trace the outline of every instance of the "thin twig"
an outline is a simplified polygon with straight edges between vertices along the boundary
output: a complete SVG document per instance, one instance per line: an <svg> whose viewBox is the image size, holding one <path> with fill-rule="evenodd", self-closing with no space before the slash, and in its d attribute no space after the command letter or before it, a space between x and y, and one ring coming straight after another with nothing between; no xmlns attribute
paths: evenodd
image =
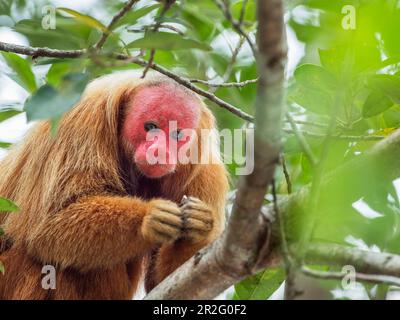
<svg viewBox="0 0 400 320"><path fill-rule="evenodd" d="M393 276L366 274L356 272L354 275L355 276L355 280L364 282L390 285L400 287L400 278L395 277ZM321 271L310 269L304 266L300 269L305 275L320 279L342 279L350 274L345 272L341 272Z"/></svg>
<svg viewBox="0 0 400 320"><path fill-rule="evenodd" d="M243 2L239 18L238 23L240 26L243 25L244 19L246 12L246 11L248 0L243 0Z"/></svg>
<svg viewBox="0 0 400 320"><path fill-rule="evenodd" d="M193 83L199 83L205 85L209 87L243 87L248 85L251 84L257 83L258 79L251 79L240 82L231 82L217 83L213 83L208 81L197 79L191 79L190 82Z"/></svg>
<svg viewBox="0 0 400 320"><path fill-rule="evenodd" d="M160 29L168 29L173 31L183 36L185 34L181 30L171 25L166 24L162 24L157 28ZM155 24L153 25L152 25L140 28L132 28L126 30L129 32L136 33L140 33L145 32L150 28L154 28Z"/></svg>
<svg viewBox="0 0 400 320"><path fill-rule="evenodd" d="M281 211L279 210L277 197L276 190L275 180L273 180L271 184L272 186L273 205L273 209L276 217L278 218L279 222L279 227L281 239L282 246L282 250L286 263L291 264L290 255L285 229L284 219Z"/></svg>
<svg viewBox="0 0 400 320"><path fill-rule="evenodd" d="M245 38L250 47L254 55L256 58L258 50L255 44L251 39L248 33L243 30L242 25L240 22L235 20L229 8L229 4L227 2L219 0L214 0L214 1L217 6L224 14L226 18L232 25L237 32Z"/></svg>
<svg viewBox="0 0 400 320"><path fill-rule="evenodd" d="M280 235L281 250L285 267L286 277L285 291L284 296L285 294L285 299L293 299L298 295L295 285L293 281L295 272L294 267L295 267L295 263L291 256L288 245L285 229L285 221L282 210L279 210L276 192L275 180L273 180L272 183L273 208L274 213L278 220L279 231Z"/></svg>
<svg viewBox="0 0 400 320"><path fill-rule="evenodd" d="M289 112L286 112L286 117L290 124L292 128L292 130L296 137L305 155L306 155L310 162L312 166L315 166L317 162L315 157L308 143L300 130L298 130L297 126Z"/></svg>
<svg viewBox="0 0 400 320"><path fill-rule="evenodd" d="M87 53L87 50L83 49L79 50L63 50L53 49L45 47L35 47L25 46L0 42L0 51L11 52L31 56L35 58L38 57L43 57L66 58L77 58Z"/></svg>
<svg viewBox="0 0 400 320"><path fill-rule="evenodd" d="M228 65L222 78L223 80L223 82L228 82L233 72L236 61L239 53L245 41L245 39L244 37L240 37L238 42L235 48L232 53L231 59ZM217 91L219 87L211 87L209 90L210 93L214 93Z"/></svg>
<svg viewBox="0 0 400 320"><path fill-rule="evenodd" d="M243 36L241 36L234 50L233 50L230 62L227 68L223 77L224 81L224 82L228 81L233 71L233 67L235 64L240 51L243 46L245 39Z"/></svg>
<svg viewBox="0 0 400 320"><path fill-rule="evenodd" d="M327 128L328 126L327 124L315 122L307 121L303 120L299 120L293 119L294 123L301 125L312 126L320 128ZM290 121L286 119L286 122L288 122Z"/></svg>
<svg viewBox="0 0 400 320"><path fill-rule="evenodd" d="M141 78L145 78L146 75L150 68L152 68L155 55L155 49L152 48L150 51L150 55L147 63L144 67L144 69Z"/></svg>
<svg viewBox="0 0 400 320"><path fill-rule="evenodd" d="M111 30L116 23L127 13L138 0L130 0L125 3L125 4L117 14L113 17L111 21L107 27L107 31L103 33L100 39L96 45L95 48L99 51L105 43L107 39L111 32Z"/></svg>
<svg viewBox="0 0 400 320"><path fill-rule="evenodd" d="M166 13L170 8L175 1L176 0L166 0L162 9L162 10L157 18L156 22L153 27L151 31L152 33L156 33L161 25L162 24L162 20ZM144 68L141 78L145 78L146 75L149 70L152 66L154 61L155 53L156 52L154 48L152 48L150 52L150 54L147 65Z"/></svg>
<svg viewBox="0 0 400 320"><path fill-rule="evenodd" d="M292 192L292 185L290 175L287 168L286 163L285 157L284 157L282 153L281 158L281 162L283 170L283 171L285 178L285 182L286 180L288 194L291 194Z"/></svg>
<svg viewBox="0 0 400 320"><path fill-rule="evenodd" d="M86 49L72 50L65 50L53 49L45 47L32 47L6 43L0 41L0 51L11 52L36 57L70 58L78 58L84 56L90 52ZM188 80L154 63L151 68L163 74L179 83L187 88L208 99L217 105L229 111L239 117L249 122L254 122L254 118L238 108L219 98L212 93L196 86ZM365 136L336 135L332 138L353 141L363 140L361 141L374 141L383 140L384 136L371 135ZM130 57L124 54L117 54L111 55L112 58L130 63L134 63L143 67L147 65L149 62L138 57ZM305 131L301 131L304 136L315 138L324 138L326 135ZM297 123L302 124L317 125L326 126L322 124L310 123L305 121L293 120ZM283 131L290 134L295 133L290 129L284 129Z"/></svg>
<svg viewBox="0 0 400 320"><path fill-rule="evenodd" d="M219 98L213 94L194 85L189 80L185 79L163 67L153 63L151 67L152 69L157 71L174 80L187 88L208 99L217 105L227 110L246 121L253 122L253 117L238 108ZM75 58L78 58L83 56L89 52L85 49L79 50L62 50L24 46L0 42L0 51L12 52L37 57ZM115 54L110 57L130 63L134 63L143 67L147 66L149 62L138 57L130 57L124 54Z"/></svg>
<svg viewBox="0 0 400 320"><path fill-rule="evenodd" d="M219 106L226 109L232 113L245 120L251 122L255 121L252 116L237 108L213 94L196 86L186 79L177 75L161 66L153 63L151 67L152 69L157 71L163 74L196 93L206 98L215 103ZM131 57L133 58L126 60L131 62L143 66L147 66L148 62L142 59L135 57Z"/></svg>
<svg viewBox="0 0 400 320"><path fill-rule="evenodd" d="M377 135L357 136L359 135L344 135L338 134L340 135L333 135L332 134L331 139L339 140L358 141L379 141L385 138L385 136ZM313 133L313 132L306 131L302 131L298 130L299 133L304 136L312 138L322 139L326 138L326 134ZM292 129L283 129L284 132L288 134L295 134L294 130Z"/></svg>

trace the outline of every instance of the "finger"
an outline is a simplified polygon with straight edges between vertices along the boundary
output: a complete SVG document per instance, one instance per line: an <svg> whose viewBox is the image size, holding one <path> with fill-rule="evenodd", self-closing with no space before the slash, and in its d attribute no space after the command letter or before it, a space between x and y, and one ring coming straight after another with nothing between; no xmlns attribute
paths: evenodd
<svg viewBox="0 0 400 320"><path fill-rule="evenodd" d="M167 243L172 242L177 238L175 237L174 237L169 234L164 233L157 231L155 231L154 236L154 240L155 238L156 242Z"/></svg>
<svg viewBox="0 0 400 320"><path fill-rule="evenodd" d="M198 203L203 203L200 199L192 196L190 196L189 198L188 196L188 201L190 201Z"/></svg>
<svg viewBox="0 0 400 320"><path fill-rule="evenodd" d="M152 218L156 220L158 222L167 224L173 226L181 228L183 224L182 218L178 216L170 214L164 214L166 213L159 211L161 212L155 212L152 216Z"/></svg>
<svg viewBox="0 0 400 320"><path fill-rule="evenodd" d="M205 212L191 209L188 209L184 211L184 215L186 218L187 219L189 218L194 219L205 222L206 223L212 223L213 221L213 219L209 212Z"/></svg>
<svg viewBox="0 0 400 320"><path fill-rule="evenodd" d="M207 232L211 230L212 228L212 227L211 223L206 223L202 221L196 219L192 219L190 218L186 220L185 230L190 230L188 231L195 230L201 232Z"/></svg>
<svg viewBox="0 0 400 320"><path fill-rule="evenodd" d="M172 238L176 238L181 232L181 228L176 226L163 223L157 221L153 221L153 229L156 233L163 234Z"/></svg>
<svg viewBox="0 0 400 320"><path fill-rule="evenodd" d="M199 204L195 203L188 203L181 207L181 210L184 212L190 210L195 210L207 213L211 213L212 212L210 208L204 204L203 203Z"/></svg>
<svg viewBox="0 0 400 320"><path fill-rule="evenodd" d="M174 204L158 204L154 207L161 211L173 214L177 216L180 216L182 213L180 208Z"/></svg>

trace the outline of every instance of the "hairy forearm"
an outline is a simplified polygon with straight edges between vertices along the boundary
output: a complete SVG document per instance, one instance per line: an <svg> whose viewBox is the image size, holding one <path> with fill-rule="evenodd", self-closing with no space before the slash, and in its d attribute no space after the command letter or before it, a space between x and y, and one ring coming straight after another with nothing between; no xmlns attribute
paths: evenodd
<svg viewBox="0 0 400 320"><path fill-rule="evenodd" d="M141 233L142 218L147 214L149 207L146 203L138 199L125 197L96 196L81 200L41 222L39 226L33 230L28 240L28 252L46 262L55 263L63 267L78 267L82 270L89 270L95 268L109 268L120 263L124 263L130 259L144 254L152 245L144 239Z"/></svg>

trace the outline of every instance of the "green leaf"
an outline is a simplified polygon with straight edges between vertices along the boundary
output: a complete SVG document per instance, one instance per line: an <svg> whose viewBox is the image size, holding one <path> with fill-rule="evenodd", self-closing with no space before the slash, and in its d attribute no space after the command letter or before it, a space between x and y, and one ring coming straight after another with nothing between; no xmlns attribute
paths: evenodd
<svg viewBox="0 0 400 320"><path fill-rule="evenodd" d="M53 29L46 30L42 28L40 19L25 19L20 21L15 25L14 30L17 32L22 34L28 38L30 45L38 47L47 47L59 49L79 49L80 47L78 44L80 39L73 35L72 32L68 32L68 37L64 37L67 31L59 26L61 22L58 20L64 19L61 17L57 18L57 29L51 30ZM74 20L75 24L77 22Z"/></svg>
<svg viewBox="0 0 400 320"><path fill-rule="evenodd" d="M10 109L6 108L8 109L0 109L0 122L4 121L16 115L21 113L22 112L14 109Z"/></svg>
<svg viewBox="0 0 400 320"><path fill-rule="evenodd" d="M332 104L332 95L324 91L311 88L298 84L293 84L288 90L287 97L289 101L294 102L298 104L308 110L317 114L325 115L329 114Z"/></svg>
<svg viewBox="0 0 400 320"><path fill-rule="evenodd" d="M19 211L19 210L18 206L11 201L7 199L0 197L0 211L5 212L14 212Z"/></svg>
<svg viewBox="0 0 400 320"><path fill-rule="evenodd" d="M182 16L185 20L190 23L191 28L199 39L204 40L211 41L215 36L218 25L218 19L212 19L211 15L207 14L205 10L200 10L199 5L205 3L203 2L197 1L196 4L187 2L182 9ZM213 10L215 12L219 11Z"/></svg>
<svg viewBox="0 0 400 320"><path fill-rule="evenodd" d="M25 110L27 113L27 117L29 121L43 119L53 119L59 117L64 113L68 111L78 102L85 87L90 78L87 73L70 73L63 77L60 84L60 89L57 89L52 86L47 84L38 89L25 103Z"/></svg>
<svg viewBox="0 0 400 320"><path fill-rule="evenodd" d="M245 22L246 20L250 21L254 21L256 9L256 5L255 2L251 1L250 1L246 3L246 5L244 18ZM239 19L242 9L244 1L238 1L232 5L232 11L231 9L233 16L237 19Z"/></svg>
<svg viewBox="0 0 400 320"><path fill-rule="evenodd" d="M294 73L294 76L297 83L306 87L319 90L330 91L335 90L337 86L337 82L335 77L332 74L322 67L317 65L311 64L304 64L298 67L297 67Z"/></svg>
<svg viewBox="0 0 400 320"><path fill-rule="evenodd" d="M389 99L386 95L379 91L375 91L370 93L365 102L362 109L362 114L363 118L367 118L375 116L385 111L394 105L391 99Z"/></svg>
<svg viewBox="0 0 400 320"><path fill-rule="evenodd" d="M176 50L189 49L194 48L207 51L211 50L210 46L197 41L196 40L184 38L180 35L174 33L162 32L158 32L156 33L150 33L146 34L143 38L136 40L128 44L127 48L155 49L166 50Z"/></svg>
<svg viewBox="0 0 400 320"><path fill-rule="evenodd" d="M110 29L113 30L123 25L134 25L139 18L143 17L161 6L160 4L155 4L150 6L139 8L141 9L133 9L135 10L129 12Z"/></svg>
<svg viewBox="0 0 400 320"><path fill-rule="evenodd" d="M69 63L54 63L50 68L46 76L46 82L51 85L56 86L58 86L62 80L63 76L69 71L71 67Z"/></svg>
<svg viewBox="0 0 400 320"><path fill-rule="evenodd" d="M335 76L334 76L324 68L317 65L309 64L303 64L294 71L295 84L290 87L288 91L288 99L315 113L322 114L328 114L332 104L332 98L337 87L337 82Z"/></svg>
<svg viewBox="0 0 400 320"><path fill-rule="evenodd" d="M375 89L377 89L381 91L396 104L400 104L400 77L392 75L386 75L380 74L382 75L375 75L371 77L368 81L369 86Z"/></svg>
<svg viewBox="0 0 400 320"><path fill-rule="evenodd" d="M269 298L281 285L285 278L285 271L281 268L273 268L271 269L267 269L255 275L251 276L240 282L235 285L235 289L236 297L241 300L264 300Z"/></svg>
<svg viewBox="0 0 400 320"><path fill-rule="evenodd" d="M108 31L106 27L100 22L96 19L90 16L83 14L80 13L74 10L62 7L57 8L58 11L65 12L71 15L77 20L85 24L90 27L100 30L103 32L107 32Z"/></svg>
<svg viewBox="0 0 400 320"><path fill-rule="evenodd" d="M396 127L396 128L400 127L400 106L396 105L393 106L393 107L387 110L383 113L383 117L388 127Z"/></svg>
<svg viewBox="0 0 400 320"><path fill-rule="evenodd" d="M0 140L0 148L6 149L10 147L12 144L7 142L1 142Z"/></svg>
<svg viewBox="0 0 400 320"><path fill-rule="evenodd" d="M5 268L4 265L0 260L0 274L1 272L4 276L5 272Z"/></svg>
<svg viewBox="0 0 400 320"><path fill-rule="evenodd" d="M33 73L31 68L31 64L25 59L13 53L3 52L2 54L7 64L15 73L15 74L8 75L15 81L29 92L35 91L37 87L35 77Z"/></svg>

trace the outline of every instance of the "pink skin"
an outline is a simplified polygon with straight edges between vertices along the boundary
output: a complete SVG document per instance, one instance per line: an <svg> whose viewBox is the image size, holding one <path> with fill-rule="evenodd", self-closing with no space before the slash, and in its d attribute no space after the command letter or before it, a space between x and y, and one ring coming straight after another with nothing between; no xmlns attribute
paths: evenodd
<svg viewBox="0 0 400 320"><path fill-rule="evenodd" d="M163 84L158 86L151 86L139 88L135 94L133 100L128 108L128 113L122 129L122 135L132 146L135 151L134 156L134 161L141 172L148 177L153 178L159 178L167 174L172 173L176 169L177 153L182 146L190 141L190 137L186 136L178 140L173 140L170 130L175 129L170 126L170 121L176 121L176 128L181 130L184 129L195 129L198 123L200 106L196 100L174 85L168 84ZM150 164L146 158L148 151L152 154L163 153L166 161L162 163ZM159 129L163 131L165 135L165 139L158 138L156 132L151 131L147 132L144 127L149 122L156 124Z"/></svg>

